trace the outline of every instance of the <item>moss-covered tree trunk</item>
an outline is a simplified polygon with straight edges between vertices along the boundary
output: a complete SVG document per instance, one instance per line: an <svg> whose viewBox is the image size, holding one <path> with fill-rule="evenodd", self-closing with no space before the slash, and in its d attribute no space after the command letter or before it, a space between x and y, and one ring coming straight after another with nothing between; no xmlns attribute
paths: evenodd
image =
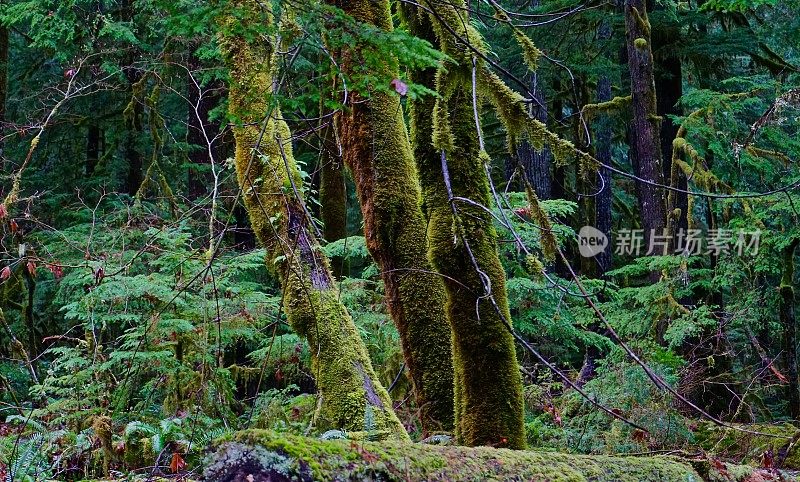
<svg viewBox="0 0 800 482"><path fill-rule="evenodd" d="M783 331L783 354L784 364L788 381L786 392L788 411L793 420L800 420L800 381L798 377L797 344L797 325L795 313L794 268L794 258L796 249L800 240L794 239L783 251L783 273L780 288L780 312L779 316Z"/></svg>
<svg viewBox="0 0 800 482"><path fill-rule="evenodd" d="M319 190L320 212L320 218L323 224L323 237L328 242L336 241L347 237L347 195L345 173L337 139L335 133L334 119L331 117L322 119L322 122L326 123L320 132L320 152L319 161L320 185ZM341 277L348 272L348 264L346 259L337 257L331 260L333 271L336 277ZM324 113L321 109L320 116Z"/></svg>
<svg viewBox="0 0 800 482"><path fill-rule="evenodd" d="M285 312L293 329L309 341L314 373L322 401L319 420L321 426L356 431L382 431L397 439L407 440L408 436L393 410L389 396L376 378L366 349L350 316L342 304L328 264L311 229L309 215L302 198L302 181L293 157L290 132L273 98L273 50L262 27L271 22L271 14L256 0L238 2L237 18L232 12L222 20L221 47L230 71L229 110L237 125L234 130L236 143L235 160L237 175L254 231L268 252L266 262L278 274L283 290Z"/></svg>
<svg viewBox="0 0 800 482"><path fill-rule="evenodd" d="M788 474L725 464L719 461L693 460L694 467L676 458L666 457L618 457L599 455L579 455L549 452L516 451L483 447L473 448L387 442L323 441L259 430L252 430L237 434L227 441L217 444L216 451L208 457L203 480L218 482L250 481L255 482L280 481L384 481L388 482L423 481L459 482L510 481L590 482L692 482L725 480L730 482L780 479L793 480Z"/></svg>
<svg viewBox="0 0 800 482"><path fill-rule="evenodd" d="M661 20L652 34L655 66L655 87L657 99L657 114L661 117L660 136L660 144L663 178L674 187L684 191L688 190L688 180L682 169L672 166L673 142L677 135L679 127L670 117L683 115L682 109L678 104L683 92L682 64L680 57L675 54L682 39L679 23L672 21ZM688 210L689 206L688 195L684 192L670 191L667 195L667 227L672 238L671 252L684 247L678 245L680 240L679 233L688 231ZM664 8L657 5L655 8Z"/></svg>
<svg viewBox="0 0 800 482"><path fill-rule="evenodd" d="M657 114L657 106L650 27L644 0L626 0L625 5L628 63L630 73L633 113L631 143L631 151L634 173L643 181L637 182L637 196L645 238L645 247L649 246L652 235L661 236L666 225L664 189L647 183L663 184L662 161L660 142L660 118ZM653 254L664 254L660 251Z"/></svg>
<svg viewBox="0 0 800 482"><path fill-rule="evenodd" d="M142 185L144 160L140 144L140 138L143 130L144 102L142 79L143 75L135 66L134 60L136 56L135 46L125 54L125 64L123 71L129 86L131 98L123 113L125 128L123 144L123 153L127 164L123 182L123 191L134 197ZM121 20L132 23L134 16L134 9L133 0L122 0L121 5Z"/></svg>
<svg viewBox="0 0 800 482"><path fill-rule="evenodd" d="M447 294L447 311L453 334L453 359L455 383L455 417L457 442L467 445L485 445L520 448L525 446L521 379L512 335L505 324L511 321L507 298L505 274L498 258L496 234L490 214L480 207L464 202L458 203L458 217L454 216L447 184L455 197L465 198L488 207L491 199L485 167L488 157L481 149L472 88L473 53L453 36L453 32L480 48L483 41L465 16L466 6L462 0L451 4L426 5L433 13L410 13L406 16L414 34L425 39L437 39L441 50L458 63L434 72L426 71L415 74L414 81L436 89L440 97L434 103L429 100L414 103L411 114L411 136L419 172L425 208L429 219L428 236L429 256L435 268L444 275ZM443 174L446 165L450 178Z"/></svg>
<svg viewBox="0 0 800 482"><path fill-rule="evenodd" d="M423 427L426 432L453 429L453 372L451 350L451 335L444 308L446 297L443 281L433 270L427 257L426 224L420 205L420 192L417 173L398 95L374 91L367 99L353 93L340 119L340 135L345 163L352 172L364 220L364 232L368 249L380 268L386 291L387 304L400 335L405 362L412 381L416 401L421 411ZM388 0L334 1L334 3L358 21L372 24L386 30L393 29ZM359 60L360 52L355 48L342 52L342 66L346 69ZM396 62L389 60L386 75L392 78L398 77Z"/></svg>

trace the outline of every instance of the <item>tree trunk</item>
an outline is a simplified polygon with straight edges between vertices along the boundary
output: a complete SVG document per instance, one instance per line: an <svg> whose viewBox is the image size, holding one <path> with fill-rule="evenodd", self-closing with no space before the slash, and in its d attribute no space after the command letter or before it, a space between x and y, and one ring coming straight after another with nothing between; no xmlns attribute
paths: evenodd
<svg viewBox="0 0 800 482"><path fill-rule="evenodd" d="M596 213L595 227L607 236L609 243L608 247L596 257L598 268L598 276L605 279L605 274L612 269L613 246L611 242L612 236L612 223L613 189L611 171L607 168L600 166L598 176L602 189L597 196L595 205ZM595 141L596 157L603 165L612 165L613 161L611 153L612 141L611 117L603 112L597 119ZM609 102L612 98L612 85L610 77L606 74L601 74L598 80L596 96L596 103ZM605 20L599 28L598 36L601 41L608 41L611 36L611 23Z"/></svg>
<svg viewBox="0 0 800 482"><path fill-rule="evenodd" d="M124 111L125 131L123 143L123 155L127 162L127 170L123 183L123 191L133 197L139 190L143 181L143 155L139 146L144 112L143 105L143 100L140 96L142 74L134 67L134 52L130 51L126 56L124 74L130 87L131 99ZM121 16L123 21L133 21L133 0L123 0L121 8Z"/></svg>
<svg viewBox="0 0 800 482"><path fill-rule="evenodd" d="M795 251L800 240L795 239L783 251L783 273L780 288L780 313L779 317L783 328L783 356L786 375L789 380L786 389L788 411L793 420L800 420L800 381L798 377L797 346L797 327L795 314L794 287L794 259Z"/></svg>
<svg viewBox="0 0 800 482"><path fill-rule="evenodd" d="M533 187L538 199L543 200L552 199L552 186L550 168L552 157L549 147L545 147L542 151L536 151L527 140L523 140L517 149L517 154L525 170L528 180ZM545 85L539 78L537 73L533 72L530 76L529 90L533 95L534 102L530 103L531 117L547 124L548 113L544 89Z"/></svg>
<svg viewBox="0 0 800 482"><path fill-rule="evenodd" d="M319 193L320 209L320 218L323 224L323 237L328 243L347 237L347 202L346 175L335 134L335 118L323 120L329 123L321 130L320 155L319 159L320 181ZM331 261L334 273L337 279L348 273L349 267L346 258L335 257ZM320 114L324 114L321 109Z"/></svg>
<svg viewBox="0 0 800 482"><path fill-rule="evenodd" d="M432 269L427 257L426 223L419 205L420 194L414 160L405 125L399 95L375 92L366 100L354 92L340 119L340 135L344 160L353 175L364 220L364 232L368 249L380 268L386 291L387 305L400 334L405 361L411 377L425 432L453 429L453 374L450 330L444 308L446 297L443 281ZM335 3L355 19L388 30L393 29L388 0L361 0ZM342 52L342 65L345 70L359 60L359 52L354 49Z"/></svg>
<svg viewBox="0 0 800 482"><path fill-rule="evenodd" d="M457 62L437 72L431 70L415 73L414 81L438 91L440 98L414 102L411 114L411 136L420 175L424 203L429 220L428 235L428 252L434 266L445 278L448 317L453 334L453 357L455 384L455 408L456 438L459 444L523 448L525 444L521 379L512 335L505 324L511 322L506 291L505 274L498 258L496 234L491 216L481 208L462 202L457 204L459 216L455 217L450 194L487 206L491 204L488 180L484 163L489 159L479 144L479 128L473 106L472 74L473 62L471 53L451 34L450 29L477 42L480 37L463 14L467 7L462 0L453 4L435 4L429 17L417 12L407 15L413 34L432 41L435 33L441 51ZM492 297L485 296L488 287Z"/></svg>
<svg viewBox="0 0 800 482"><path fill-rule="evenodd" d="M670 457L618 457L602 455L578 455L550 452L516 451L483 447L474 448L391 442L377 442L342 440L323 441L262 430L250 430L235 434L231 440L218 444L203 474L203 480L219 482L249 481L256 482L298 480L377 481L398 482L409 481L474 482L492 480L517 481L556 481L641 482L725 480L733 482L748 480L767 480L769 469L761 471L748 466L733 466L717 461L693 460L692 464Z"/></svg>
<svg viewBox="0 0 800 482"><path fill-rule="evenodd" d="M302 180L293 157L289 129L271 98L273 87L273 46L262 40L263 36L245 34L260 23L271 23L271 14L255 0L240 2L239 8L248 9L242 25L233 14L223 18L223 31L240 33L223 37L220 42L230 73L229 111L239 123L234 132L236 142L235 163L239 183L255 234L267 250L267 265L277 273L284 293L284 310L293 329L308 340L312 355L312 366L322 401L318 419L320 427L338 428L351 431L383 432L394 438L408 441L408 436L393 410L389 396L376 377L366 349L349 314L340 301L338 289L312 229L309 215L302 198ZM247 38L259 39L248 44Z"/></svg>
<svg viewBox="0 0 800 482"><path fill-rule="evenodd" d="M683 170L673 165L672 157L673 151L673 142L677 135L679 127L670 117L670 115L682 115L682 109L677 105L682 95L682 68L681 59L673 54L681 38L677 22L663 21L653 33L653 45L655 64L655 85L657 100L657 113L662 119L660 137L660 146L663 163L663 177L671 186L684 191L688 188L687 178ZM671 253L683 247L678 245L680 231L684 233L688 230L688 195L684 192L670 191L667 195L667 224L672 240Z"/></svg>
<svg viewBox="0 0 800 482"><path fill-rule="evenodd" d="M663 189L647 183L663 184L663 178L660 139L660 128L661 120L658 116L654 76L650 29L644 0L625 0L625 19L626 23L628 64L630 72L633 114L632 124L631 155L635 175L641 179L637 184L637 194L645 240L645 249L650 246L652 235L662 236L666 219ZM663 254L658 249L654 254Z"/></svg>

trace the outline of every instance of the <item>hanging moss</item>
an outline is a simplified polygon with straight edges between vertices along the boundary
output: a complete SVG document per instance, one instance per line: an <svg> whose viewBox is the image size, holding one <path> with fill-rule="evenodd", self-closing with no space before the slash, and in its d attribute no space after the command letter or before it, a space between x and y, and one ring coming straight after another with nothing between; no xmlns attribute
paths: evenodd
<svg viewBox="0 0 800 482"><path fill-rule="evenodd" d="M318 419L320 428L338 428L354 431L388 431L395 438L407 441L408 435L394 413L388 393L377 380L365 347L352 320L340 301L339 294L325 258L311 229L308 214L303 203L300 176L292 154L289 129L272 99L272 46L260 35L251 44L241 30L272 22L271 13L260 8L260 3L253 0L238 5L246 12L245 22L237 22L232 15L223 19L223 32L241 32L223 35L220 43L230 74L229 110L238 125L234 129L236 143L235 164L238 179L255 234L267 250L267 264L279 277L283 290L284 308L291 326L299 334L307 338L312 354L312 365L322 403Z"/></svg>
<svg viewBox="0 0 800 482"><path fill-rule="evenodd" d="M505 23L512 31L514 36L521 48L524 60L530 71L535 72L538 67L538 61L543 53L524 32L513 24L509 16L503 11L499 7L496 3L491 3L495 11L495 18Z"/></svg>
<svg viewBox="0 0 800 482"><path fill-rule="evenodd" d="M609 101L591 104L586 104L581 111L586 122L589 122L599 115L604 114L611 114L629 108L631 103L632 97L629 95L621 97L619 96L615 97Z"/></svg>
<svg viewBox="0 0 800 482"><path fill-rule="evenodd" d="M426 235L427 226L420 205L420 190L417 173L398 95L375 91L366 100L354 94L341 116L340 127L344 161L352 172L364 220L364 231L367 247L380 268L386 291L387 305L400 335L404 356L425 432L453 429L453 375L450 330L444 308L446 298L443 281L433 271L427 256ZM388 1L361 0L335 3L356 20L373 24L387 30L392 29L391 14ZM342 52L340 64L346 72L362 53L355 49ZM398 77L396 61L389 59L389 76Z"/></svg>
<svg viewBox="0 0 800 482"><path fill-rule="evenodd" d="M530 208L530 215L532 220L540 228L540 240L543 253L547 261L551 263L555 261L557 250L557 241L554 233L552 229L552 224L548 216L541 207L538 197L533 188L527 180L523 173L522 179L526 180L526 184L525 189Z"/></svg>
<svg viewBox="0 0 800 482"><path fill-rule="evenodd" d="M256 482L297 480L302 481L446 481L451 482L482 481L615 482L679 482L767 480L768 471L758 471L752 467L731 465L718 461L694 461L698 471L688 463L672 457L618 457L599 455L578 455L549 452L517 451L484 447L472 448L389 442L354 442L346 440L318 440L260 430L251 430L238 433L216 444L216 451L207 457L203 480L223 482L245 480ZM792 480L792 476L781 473L782 480Z"/></svg>

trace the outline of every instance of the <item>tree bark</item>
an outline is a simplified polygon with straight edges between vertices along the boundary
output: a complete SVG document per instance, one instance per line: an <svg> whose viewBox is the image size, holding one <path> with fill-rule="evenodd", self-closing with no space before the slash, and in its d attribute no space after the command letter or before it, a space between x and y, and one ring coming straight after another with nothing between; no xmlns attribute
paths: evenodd
<svg viewBox="0 0 800 482"><path fill-rule="evenodd" d="M263 35L247 35L254 30L272 22L271 13L255 0L238 2L247 13L242 19L229 14L223 18L222 32L239 32L222 36L220 43L230 74L229 111L239 124L233 129L236 142L235 161L237 175L254 231L267 251L267 265L277 273L285 296L283 306L292 327L298 334L307 338L312 354L312 366L322 401L317 426L385 434L394 438L408 441L408 436L393 410L390 397L376 377L366 349L349 314L340 301L338 289L311 226L310 217L302 198L302 180L293 157L290 131L273 99L273 46L266 42Z"/></svg>
<svg viewBox="0 0 800 482"><path fill-rule="evenodd" d="M682 95L682 60L673 53L681 38L678 23L670 21L661 21L653 33L653 45L655 65L655 86L657 101L657 113L662 119L660 135L660 146L663 163L663 177L672 187L685 191L689 188L684 171L673 164L673 142L677 135L679 127L670 117L670 115L682 115L682 109L677 105ZM688 230L688 211L689 207L688 196L685 192L670 191L667 196L667 226L672 239L671 252L684 248L678 245L680 231L684 233Z"/></svg>
<svg viewBox="0 0 800 482"><path fill-rule="evenodd" d="M405 361L413 384L416 401L419 407L424 431L453 430L453 374L450 330L444 308L446 298L443 280L433 270L427 257L426 223L419 205L420 195L413 155L405 125L399 96L375 91L366 100L354 92L339 120L340 134L344 160L353 175L364 221L364 232L368 249L380 268L386 291L387 305L400 335ZM335 1L334 3L358 21L368 23L388 31L393 29L389 4L386 0ZM341 64L345 70L359 60L360 53L356 48L342 52ZM396 62L390 60L390 76L398 77Z"/></svg>
<svg viewBox="0 0 800 482"><path fill-rule="evenodd" d="M347 202L346 175L336 138L334 124L336 120L332 117L325 121L329 123L321 130L320 155L319 159L320 181L319 193L320 207L320 218L323 224L323 237L328 243L347 237ZM339 279L349 271L346 258L337 258L331 259L334 275Z"/></svg>
<svg viewBox="0 0 800 482"><path fill-rule="evenodd" d="M506 291L505 274L498 258L496 234L491 216L481 208L467 203L457 203L459 216L455 216L450 195L468 199L485 207L491 204L489 186L484 163L489 159L479 144L479 131L473 106L472 72L474 55L452 35L451 30L477 45L481 44L480 36L463 13L467 10L463 0L450 4L426 4L432 13L413 12L406 16L413 34L430 41L437 40L441 51L454 60L456 65L447 63L447 70L415 72L413 81L438 91L440 98L414 102L411 112L411 136L419 172L423 198L428 218L428 252L434 266L445 278L448 317L453 334L453 358L455 385L455 432L458 443L468 445L485 445L523 448L525 444L521 379L512 335L505 324L511 322ZM491 298L486 296L486 285L490 287ZM451 176L445 177L445 166Z"/></svg>
<svg viewBox="0 0 800 482"><path fill-rule="evenodd" d="M554 481L643 482L725 480L731 481L760 480L770 469L762 471L747 466L733 466L717 461L692 460L697 470L688 463L672 457L619 457L600 455L578 455L550 452L518 451L485 447L474 448L401 443L342 440L323 441L262 430L250 430L235 434L231 440L218 444L204 471L203 480L219 482L250 481L254 482L331 480L344 481L377 481L398 482L409 481L474 482L492 480L517 481Z"/></svg>
<svg viewBox="0 0 800 482"><path fill-rule="evenodd" d="M779 316L783 329L783 356L786 375L789 380L786 389L788 411L793 420L800 420L800 381L798 377L797 344L797 324L795 315L794 286L794 257L796 249L800 240L794 239L783 251L783 271L780 289L780 312Z"/></svg>
<svg viewBox="0 0 800 482"><path fill-rule="evenodd" d="M139 190L143 181L143 155L139 146L144 112L143 101L140 97L142 74L134 67L134 54L132 50L126 57L124 73L130 88L131 99L124 111L125 131L123 143L123 155L127 162L127 170L123 184L123 191L133 197ZM121 8L121 16L124 21L133 21L133 0L123 0Z"/></svg>
<svg viewBox="0 0 800 482"><path fill-rule="evenodd" d="M600 166L598 173L598 178L603 188L596 197L595 207L596 211L595 227L607 236L609 243L608 247L596 257L599 277L604 278L606 273L612 269L613 264L613 247L611 243L612 235L612 223L613 189L611 171L607 168ZM603 165L612 165L613 161L611 153L612 141L611 117L603 112L597 119L595 141L596 157ZM596 96L598 103L607 102L612 99L612 85L610 77L606 74L601 74L598 80ZM598 36L601 41L608 41L611 36L611 23L605 20L599 28Z"/></svg>
<svg viewBox="0 0 800 482"><path fill-rule="evenodd" d="M540 151L536 151L527 140L523 140L517 149L517 155L524 168L529 181L533 187L538 199L543 200L552 199L552 183L550 169L552 157L549 146ZM531 117L547 125L548 114L545 93L545 84L539 78L537 73L533 72L530 76L529 89L533 96L534 102L530 103Z"/></svg>
<svg viewBox="0 0 800 482"><path fill-rule="evenodd" d="M645 247L650 247L651 235L661 236L666 224L664 190L649 183L663 184L663 178L660 139L660 128L661 120L658 116L657 109L650 27L644 0L625 0L625 18L627 34L627 45L628 63L630 74L633 111L631 153L634 172L642 181L637 182L637 194L645 240Z"/></svg>

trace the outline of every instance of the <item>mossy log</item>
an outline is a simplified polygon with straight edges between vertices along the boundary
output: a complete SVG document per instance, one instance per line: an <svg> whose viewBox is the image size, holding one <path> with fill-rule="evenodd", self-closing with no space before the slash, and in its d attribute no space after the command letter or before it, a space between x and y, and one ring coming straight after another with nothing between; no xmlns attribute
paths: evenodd
<svg viewBox="0 0 800 482"><path fill-rule="evenodd" d="M638 457L589 456L550 452L520 451L487 447L472 448L405 443L396 441L368 442L342 440L324 441L260 430L251 430L238 433L216 444L215 451L207 457L203 480L218 482L249 481L253 482L278 481L457 481L638 482L676 482L778 480L769 478L754 478L760 472L751 467L727 465L721 462L697 463L697 470L688 462L666 456ZM784 473L782 480L793 480Z"/></svg>
<svg viewBox="0 0 800 482"><path fill-rule="evenodd" d="M421 420L426 433L453 429L453 411L454 387L451 348L451 334L444 308L446 300L444 283L433 270L427 256L426 234L427 226L420 205L421 195L412 151L405 125L399 96L393 93L373 92L365 99L354 93L339 120L344 161L352 172L364 221L364 233L368 249L380 268L386 291L387 305L400 335L404 358L413 384L415 399L421 412ZM351 1L329 0L358 21L374 25L386 31L392 30L391 11L387 0L367 0ZM348 71L368 53L355 48L346 48L339 53L344 70ZM388 59L386 76L393 78L399 77L397 61Z"/></svg>
<svg viewBox="0 0 800 482"><path fill-rule="evenodd" d="M710 454L744 463L748 463L778 467L783 469L800 470L800 450L798 450L798 441L800 441L800 428L790 423L777 424L773 425L765 424L749 424L743 427L752 431L779 436L773 437L744 432L718 426L709 422L699 422L693 432L696 441L699 446Z"/></svg>
<svg viewBox="0 0 800 482"><path fill-rule="evenodd" d="M353 321L342 303L326 257L322 253L303 200L302 181L292 153L291 134L273 98L273 46L263 29L273 21L267 6L255 0L242 0L222 21L224 34L220 37L220 45L230 72L229 111L238 124L233 128L236 143L235 164L238 180L254 232L267 251L267 263L280 280L284 297L283 308L293 329L308 340L312 355L312 366L322 403L317 421L320 428L387 431L394 437L407 441L408 435L393 410L391 400L375 375L368 353Z"/></svg>

